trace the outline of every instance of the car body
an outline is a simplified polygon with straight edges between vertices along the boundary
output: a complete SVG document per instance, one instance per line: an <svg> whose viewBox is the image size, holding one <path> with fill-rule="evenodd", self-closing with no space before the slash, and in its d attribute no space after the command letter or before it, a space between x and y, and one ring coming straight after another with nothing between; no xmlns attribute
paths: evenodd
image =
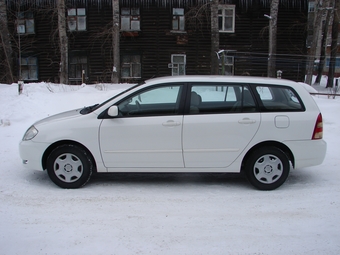
<svg viewBox="0 0 340 255"><path fill-rule="evenodd" d="M250 182L258 189L267 190L275 189L283 184L287 177L291 167L299 168L317 165L323 162L327 146L322 137L322 116L318 107L309 93L298 83L286 80L243 76L174 76L151 79L132 87L100 104L58 114L37 122L28 129L20 143L20 155L27 168L47 171L52 181L62 188L77 188L85 184L90 178L93 172L101 173L112 172L211 172L238 173L244 170Z"/></svg>

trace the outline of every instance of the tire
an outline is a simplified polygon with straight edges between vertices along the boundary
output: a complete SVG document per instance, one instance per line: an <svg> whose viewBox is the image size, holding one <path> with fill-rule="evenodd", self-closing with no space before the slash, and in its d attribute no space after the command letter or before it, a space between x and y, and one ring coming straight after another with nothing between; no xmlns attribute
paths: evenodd
<svg viewBox="0 0 340 255"><path fill-rule="evenodd" d="M288 158L286 154L281 150L276 147L262 147L252 152L246 161L245 165L245 169L247 177L249 181L252 185L258 189L263 190L273 190L281 186L286 180L289 174L290 168L290 163Z"/></svg>
<svg viewBox="0 0 340 255"><path fill-rule="evenodd" d="M78 188L86 184L89 180L92 174L94 164L91 158L85 150L77 145L66 144L56 147L50 154L47 159L47 171L50 178L55 184L62 188L73 189Z"/></svg>

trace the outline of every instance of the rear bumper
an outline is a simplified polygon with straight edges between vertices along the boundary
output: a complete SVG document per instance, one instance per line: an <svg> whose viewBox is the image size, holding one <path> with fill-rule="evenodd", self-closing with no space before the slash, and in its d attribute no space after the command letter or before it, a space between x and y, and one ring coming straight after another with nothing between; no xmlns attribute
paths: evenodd
<svg viewBox="0 0 340 255"><path fill-rule="evenodd" d="M295 168L300 168L319 165L323 162L326 154L327 148L327 144L324 140L320 139L320 140L298 141L286 141L285 143L291 150L294 156L295 166Z"/></svg>

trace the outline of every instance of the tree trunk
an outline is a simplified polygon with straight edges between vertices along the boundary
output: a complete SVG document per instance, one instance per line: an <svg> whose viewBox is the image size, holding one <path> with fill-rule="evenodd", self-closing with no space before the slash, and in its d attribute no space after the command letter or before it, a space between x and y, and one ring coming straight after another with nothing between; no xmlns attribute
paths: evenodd
<svg viewBox="0 0 340 255"><path fill-rule="evenodd" d="M68 40L66 30L66 24L65 9L66 11L65 4L65 0L57 0L58 18L58 26L60 45L60 83L63 84L68 84Z"/></svg>
<svg viewBox="0 0 340 255"><path fill-rule="evenodd" d="M218 7L219 1L217 0L212 0L211 3L211 74L216 75L220 74L219 73L219 65L217 53L219 50L219 36L218 15Z"/></svg>
<svg viewBox="0 0 340 255"><path fill-rule="evenodd" d="M321 43L321 47L320 58L318 67L318 71L317 76L315 82L315 84L320 84L324 67L325 63L326 47L328 31L328 28L331 14L331 10L327 10L327 14L323 29L323 33ZM329 0L328 1L329 3Z"/></svg>
<svg viewBox="0 0 340 255"><path fill-rule="evenodd" d="M326 5L326 1L323 1L322 6L322 8L319 8L320 0L315 2L316 10L315 9L316 15L316 17L314 21L314 25L313 36L311 45L307 59L306 74L306 78L305 83L309 84L310 86L312 83L312 79L313 73L314 63L318 41L318 37L322 20L323 10Z"/></svg>
<svg viewBox="0 0 340 255"><path fill-rule="evenodd" d="M338 31L339 21L340 9L339 11L340 5L339 0L335 0L334 10L334 14L332 26L332 35L331 52L329 68L328 78L326 87L328 87L332 88L334 84L334 80L335 68L337 51L338 45L337 47L338 39Z"/></svg>
<svg viewBox="0 0 340 255"><path fill-rule="evenodd" d="M276 77L276 58L277 42L276 38L277 30L277 20L279 4L279 0L272 0L271 5L270 15L269 28L269 54L268 59L267 76L270 77Z"/></svg>
<svg viewBox="0 0 340 255"><path fill-rule="evenodd" d="M0 0L0 31L1 43L2 47L4 50L5 59L3 60L5 61L4 65L6 70L6 83L10 83L14 82L13 69L13 60L12 47L10 41L7 19L6 5L6 1L4 0Z"/></svg>
<svg viewBox="0 0 340 255"><path fill-rule="evenodd" d="M120 19L119 10L120 12L119 4L119 0L112 0L113 12L113 17L112 40L113 60L113 67L111 81L113 83L119 83L120 79Z"/></svg>

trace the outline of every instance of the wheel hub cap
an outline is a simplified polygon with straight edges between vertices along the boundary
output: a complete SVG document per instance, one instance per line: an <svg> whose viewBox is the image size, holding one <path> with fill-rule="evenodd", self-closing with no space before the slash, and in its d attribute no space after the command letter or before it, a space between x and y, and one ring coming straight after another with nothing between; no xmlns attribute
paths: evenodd
<svg viewBox="0 0 340 255"><path fill-rule="evenodd" d="M272 166L268 165L264 167L264 171L266 174L270 174L273 170Z"/></svg>
<svg viewBox="0 0 340 255"><path fill-rule="evenodd" d="M73 169L72 165L68 164L67 163L64 167L64 170L67 172L71 172Z"/></svg>
<svg viewBox="0 0 340 255"><path fill-rule="evenodd" d="M279 179L283 172L283 164L281 160L277 156L270 154L266 154L262 156L255 162L253 169L254 175L257 180L262 183L269 184L273 183L277 180Z"/></svg>
<svg viewBox="0 0 340 255"><path fill-rule="evenodd" d="M80 179L83 174L83 165L81 160L75 155L71 153L65 153L63 154L62 154L55 160L54 165L54 172L57 178L66 183L71 183L76 181Z"/></svg>

